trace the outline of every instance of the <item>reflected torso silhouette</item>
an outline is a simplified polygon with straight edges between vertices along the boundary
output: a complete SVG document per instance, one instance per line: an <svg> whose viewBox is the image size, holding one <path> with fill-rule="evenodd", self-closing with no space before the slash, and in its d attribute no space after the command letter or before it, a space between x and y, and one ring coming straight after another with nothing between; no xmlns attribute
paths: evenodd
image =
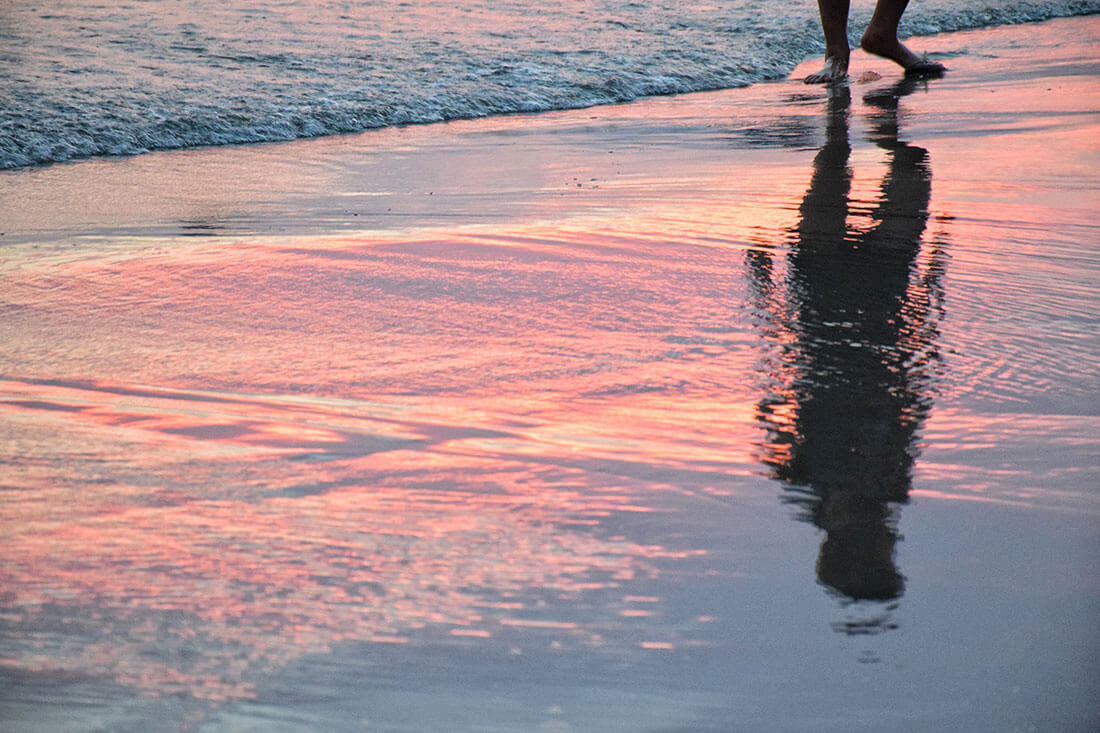
<svg viewBox="0 0 1100 733"><path fill-rule="evenodd" d="M761 402L758 415L768 432L763 459L775 477L786 483L785 499L804 508L802 516L827 532L817 563L818 578L826 587L850 600L891 600L902 594L905 582L894 561L897 505L907 501L916 449L916 434L930 405L929 365L936 360L934 316L927 287L913 282L931 194L931 173L926 150L897 140L897 100L914 87L905 81L887 92L864 99L872 109L872 139L886 152L888 167L877 201L866 205L851 201L850 93L847 87L830 89L825 142L815 157L810 186L801 205L783 284L770 282L772 267L760 265L761 252L752 253L758 292L781 292L779 302L772 296L764 314L779 338L784 368L775 383L780 385ZM848 220L862 211L869 211L865 227L851 227Z"/></svg>

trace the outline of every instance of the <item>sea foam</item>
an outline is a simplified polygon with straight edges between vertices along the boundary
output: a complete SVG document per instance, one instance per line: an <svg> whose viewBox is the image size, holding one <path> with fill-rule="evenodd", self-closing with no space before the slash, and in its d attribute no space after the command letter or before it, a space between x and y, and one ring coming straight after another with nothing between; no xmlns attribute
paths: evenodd
<svg viewBox="0 0 1100 733"><path fill-rule="evenodd" d="M530 0L457 0L449 5L420 0L378 0L361 4L227 0L199 0L185 5L167 0L109 6L59 0L47 9L29 0L11 0L0 13L0 139L0 168L14 168L102 155L126 155L161 149L290 140L400 125L618 103L642 97L735 87L785 77L799 62L823 50L815 4L764 0L718 0L710 5L620 0L560 0L552 5ZM1100 12L1100 0L981 0L963 5L949 0L927 0L912 5L902 27L906 34L924 34ZM867 20L872 2L856 0L853 10L853 35Z"/></svg>

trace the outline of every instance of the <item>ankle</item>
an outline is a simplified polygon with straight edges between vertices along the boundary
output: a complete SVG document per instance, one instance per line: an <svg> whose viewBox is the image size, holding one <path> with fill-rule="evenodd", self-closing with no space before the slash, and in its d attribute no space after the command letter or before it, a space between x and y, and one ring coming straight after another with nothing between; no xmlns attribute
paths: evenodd
<svg viewBox="0 0 1100 733"><path fill-rule="evenodd" d="M874 29L869 27L861 38L860 47L865 51L872 53L876 53L880 52L884 49L898 45L899 42L896 35L884 34Z"/></svg>

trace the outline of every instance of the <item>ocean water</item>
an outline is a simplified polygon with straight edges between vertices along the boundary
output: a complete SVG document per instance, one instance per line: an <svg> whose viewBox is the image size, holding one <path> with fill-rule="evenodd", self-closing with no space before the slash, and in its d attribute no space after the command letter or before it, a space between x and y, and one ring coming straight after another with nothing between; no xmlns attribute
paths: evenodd
<svg viewBox="0 0 1100 733"><path fill-rule="evenodd" d="M1100 36L1100 17L942 35L921 43L953 68L944 79L906 83L875 60L883 79L832 91L792 81L590 109L396 128L282 144L171 151L0 171L0 729L16 731L702 732L733 731L1093 731L1100 727L1100 575L1100 433L1098 313L1100 146L1096 56L1080 52Z"/></svg>
<svg viewBox="0 0 1100 733"><path fill-rule="evenodd" d="M80 0L5 0L0 11L0 169L104 155L130 155L149 150L297 139L403 124L580 107L626 101L646 96L735 87L785 76L797 63L822 50L815 3L774 0L717 0L713 2L570 0L549 4L532 0L431 2L424 0L319 1L155 0L91 3ZM924 0L913 4L903 24L905 34L926 34L1100 11L1097 0ZM853 10L852 34L857 39L874 3L856 0Z"/></svg>

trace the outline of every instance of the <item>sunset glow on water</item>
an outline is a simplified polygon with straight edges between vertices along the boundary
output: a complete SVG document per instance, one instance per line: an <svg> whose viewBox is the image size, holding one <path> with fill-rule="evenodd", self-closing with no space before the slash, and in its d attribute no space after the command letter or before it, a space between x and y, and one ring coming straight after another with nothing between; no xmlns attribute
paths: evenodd
<svg viewBox="0 0 1100 733"><path fill-rule="evenodd" d="M0 183L9 233L0 254L0 542L0 719L58 729L132 729L155 717L182 728L393 729L608 730L766 728L777 720L843 729L862 714L925 731L962 719L991 730L1008 721L1088 720L1095 668L1097 474L1096 197L1099 127L1093 78L1066 72L1057 98L1039 98L1022 112L992 101L979 121L960 99L1014 93L989 65L987 82L881 83L829 95L788 84L589 111L400 130L291 146L171 153L10 173ZM939 105L995 132L974 143L942 120ZM103 204L70 194L97 185ZM1050 680L1069 677L1049 703Z"/></svg>

